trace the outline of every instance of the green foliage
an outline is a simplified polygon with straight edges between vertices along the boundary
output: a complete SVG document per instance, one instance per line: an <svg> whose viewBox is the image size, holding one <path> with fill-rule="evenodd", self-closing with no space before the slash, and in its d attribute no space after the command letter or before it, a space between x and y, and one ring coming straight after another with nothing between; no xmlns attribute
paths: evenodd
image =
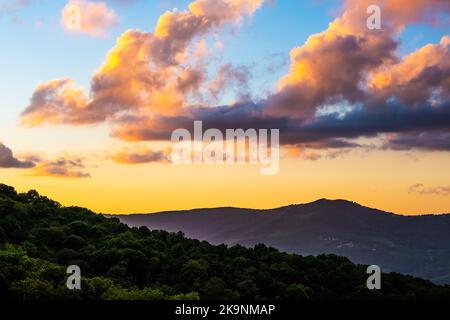
<svg viewBox="0 0 450 320"><path fill-rule="evenodd" d="M332 255L323 255L316 257L304 257L280 252L264 245L258 245L253 248L218 246L195 240L187 239L180 233L173 234L162 231L151 231L144 227L131 228L123 224L117 219L97 215L86 209L74 207L62 207L57 203L32 191L18 195L13 188L0 184L0 299L24 299L28 300L53 299L114 300L118 299L137 300L171 299L182 300L213 299L288 299L292 300L315 299L450 299L450 287L441 287L424 280L398 274L383 274L381 291L370 291L365 286L367 275L365 266L355 265L345 258ZM66 288L66 267L73 264L80 266L82 273L82 289L73 291Z"/></svg>

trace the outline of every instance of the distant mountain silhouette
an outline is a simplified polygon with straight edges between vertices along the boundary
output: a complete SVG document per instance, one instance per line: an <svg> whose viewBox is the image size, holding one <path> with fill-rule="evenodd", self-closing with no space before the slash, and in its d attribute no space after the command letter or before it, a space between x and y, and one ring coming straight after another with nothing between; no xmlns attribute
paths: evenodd
<svg viewBox="0 0 450 320"><path fill-rule="evenodd" d="M346 257L357 263L378 265L386 272L394 271L422 277L441 284L450 283L450 215L401 216L365 207L355 203L343 200L330 200L322 199L311 203L289 206L268 210L259 210L232 208L196 209L197 210L114 216L130 226L146 226L154 230L159 229L173 232L182 231L188 237L207 241L213 244L222 244L252 246L263 243L283 251L305 255L316 255L324 253L332 253Z"/></svg>

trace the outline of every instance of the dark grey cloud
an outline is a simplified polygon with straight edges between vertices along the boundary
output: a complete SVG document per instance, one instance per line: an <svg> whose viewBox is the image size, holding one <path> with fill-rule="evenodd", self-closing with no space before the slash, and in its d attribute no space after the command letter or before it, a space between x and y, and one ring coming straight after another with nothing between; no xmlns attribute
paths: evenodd
<svg viewBox="0 0 450 320"><path fill-rule="evenodd" d="M357 147L361 145L347 140L363 137L375 137L381 134L400 134L397 140L390 141L389 147L397 149L419 148L433 150L448 150L450 126L450 102L446 102L439 105L428 103L413 108L394 101L382 104L370 105L355 109L342 116L337 113L303 119L299 118L275 117L264 113L264 104L249 103L232 106L224 106L213 108L200 108L193 110L183 116L174 116L160 117L149 120L145 119L125 118L120 125L115 127L113 135L125 140L137 141L148 140L169 140L172 131L178 128L185 128L192 131L194 121L203 121L203 130L210 128L216 128L223 130L230 128L280 129L280 142L285 145L302 144L316 149L327 148L340 148Z"/></svg>
<svg viewBox="0 0 450 320"><path fill-rule="evenodd" d="M446 151L450 151L450 131L438 131L436 132L422 132L414 133L398 134L391 138L386 141L384 147L388 149L399 150L408 150L412 149L431 150Z"/></svg>
<svg viewBox="0 0 450 320"><path fill-rule="evenodd" d="M14 157L12 150L4 145L5 144L0 143L0 168L18 168L22 169L31 168L35 166L35 163L31 161L22 161Z"/></svg>

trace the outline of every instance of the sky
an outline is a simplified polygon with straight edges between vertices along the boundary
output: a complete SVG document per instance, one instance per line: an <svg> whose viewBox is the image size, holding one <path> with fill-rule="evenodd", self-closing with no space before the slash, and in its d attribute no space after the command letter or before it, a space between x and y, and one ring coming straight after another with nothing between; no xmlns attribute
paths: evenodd
<svg viewBox="0 0 450 320"><path fill-rule="evenodd" d="M344 199L399 214L450 213L450 27L450 2L443 0L328 0L195 0L187 1L165 0L146 1L142 0L0 0L0 35L3 44L0 53L0 181L23 191L34 189L66 205L84 206L101 213L129 213L225 206L268 208L313 201L321 198ZM194 121L202 121L205 129L278 129L280 141L279 171L272 175L261 175L259 164L175 164L171 159L171 133L178 128L192 129ZM380 8L381 29L369 29L367 8L374 3Z"/></svg>

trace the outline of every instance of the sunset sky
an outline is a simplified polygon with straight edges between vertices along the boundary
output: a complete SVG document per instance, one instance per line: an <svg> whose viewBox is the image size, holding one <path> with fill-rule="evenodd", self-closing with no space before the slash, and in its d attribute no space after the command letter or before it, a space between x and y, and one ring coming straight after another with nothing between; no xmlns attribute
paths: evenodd
<svg viewBox="0 0 450 320"><path fill-rule="evenodd" d="M0 53L0 181L23 191L34 189L66 205L84 206L101 213L129 213L225 206L268 208L313 201L322 198L351 200L367 206L402 214L450 213L450 2L446 0L271 0L150 0L0 0L0 35L2 42ZM194 120L201 120L206 128L280 129L281 150L280 171L274 176L260 176L260 165L176 165L170 162L171 132L178 128L191 129ZM381 6L382 30L369 30L366 25L368 5ZM73 29L70 6L80 8L81 24Z"/></svg>

